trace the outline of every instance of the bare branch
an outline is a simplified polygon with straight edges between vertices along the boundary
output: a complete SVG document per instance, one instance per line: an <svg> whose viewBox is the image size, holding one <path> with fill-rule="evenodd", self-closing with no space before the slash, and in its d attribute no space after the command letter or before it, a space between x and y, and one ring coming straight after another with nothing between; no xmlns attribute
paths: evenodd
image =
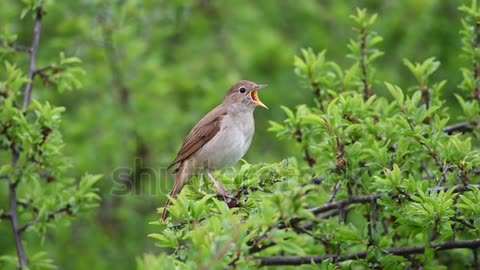
<svg viewBox="0 0 480 270"><path fill-rule="evenodd" d="M339 262L343 262L347 261L365 259L368 253L367 251L362 251L364 252L353 253L346 256L332 255L316 256L294 257L279 256L275 257L257 257L256 259L260 261L260 266L287 265L299 265L315 263L315 264L319 264L326 260L331 260ZM442 250L447 250L465 248L474 249L480 247L480 238L475 240L446 242L432 245L431 248L439 251ZM405 257L411 255L424 253L426 248L425 246L419 246L417 247L405 247L393 248L382 250L384 254L388 254Z"/></svg>
<svg viewBox="0 0 480 270"><path fill-rule="evenodd" d="M31 48L27 46L21 45L12 45L12 46L15 50L16 51L21 51L29 53L31 53Z"/></svg>
<svg viewBox="0 0 480 270"><path fill-rule="evenodd" d="M434 192L447 191L453 189L454 191L454 193L460 193L464 192L471 191L470 187L473 187L480 188L480 185L476 184L478 185L468 185L470 186L459 185L447 187L435 187L428 190L430 192Z"/></svg>
<svg viewBox="0 0 480 270"><path fill-rule="evenodd" d="M40 38L42 22L44 12L41 6L36 9L36 18L35 22L33 39L31 49L29 69L28 77L29 81L26 86L25 89L24 103L23 104L22 110L26 110L30 104L31 100L31 95L36 69L36 61Z"/></svg>
<svg viewBox="0 0 480 270"><path fill-rule="evenodd" d="M345 200L339 202L333 203L328 203L322 206L316 208L310 209L311 212L316 215L318 214L327 212L331 210L344 208L349 205L354 204L361 203L359 204L369 203L376 200L382 196L378 194L374 194L376 195L363 196L359 197L351 197Z"/></svg>
<svg viewBox="0 0 480 270"><path fill-rule="evenodd" d="M299 126L293 134L293 136L297 142L303 146L304 150L304 160L307 161L308 164L311 169L316 163L316 159L310 153L308 145L304 144L303 141L303 134Z"/></svg>
<svg viewBox="0 0 480 270"><path fill-rule="evenodd" d="M386 195L376 194L371 195L352 197L338 202L332 203L328 203L322 206L315 208L310 209L311 212L316 215L327 212L331 210L342 209L352 204L360 204L373 203L378 199ZM461 192L470 191L469 186L457 185L458 186L444 187L435 187L428 190L430 192L435 192L446 191L454 188L454 192L460 193ZM400 194L391 194L389 198L398 198ZM480 188L480 185L470 185L476 187Z"/></svg>
<svg viewBox="0 0 480 270"><path fill-rule="evenodd" d="M17 254L19 265L19 269L28 269L28 263L25 251L23 245L21 235L23 227L20 227L18 216L18 207L17 186L20 180L20 179L15 180L11 178L8 179L9 185L9 203L10 209L8 214L10 218L13 233L15 241ZM35 9L36 14L32 45L29 50L30 54L30 60L28 76L29 80L25 88L24 99L22 110L25 111L31 103L31 94L33 86L33 81L35 73L37 53L39 45L40 35L41 31L42 19L44 12L41 6L40 6ZM20 155L21 150L12 139L11 149L12 155L12 167L16 168Z"/></svg>
<svg viewBox="0 0 480 270"><path fill-rule="evenodd" d="M361 29L360 32L361 37L360 40L360 48L361 52L360 59L360 63L362 75L362 81L364 88L364 99L366 100L372 95L372 91L371 86L368 81L368 70L367 66L368 50L366 45L368 36L368 32L367 29Z"/></svg>
<svg viewBox="0 0 480 270"><path fill-rule="evenodd" d="M474 79L476 83L476 87L473 92L473 95L472 95L474 99L480 100L480 84L478 83L478 79L480 75L480 61L479 57L475 54L474 53L473 60L473 79ZM478 50L478 49L480 45L480 23L477 21L475 24L475 33L474 37L472 41L472 46L474 51Z"/></svg>
<svg viewBox="0 0 480 270"><path fill-rule="evenodd" d="M378 205L376 200L372 202L372 208L371 221L371 225L373 229L376 233L377 229L378 217Z"/></svg>
<svg viewBox="0 0 480 270"><path fill-rule="evenodd" d="M471 229L476 230L477 228L472 224L468 222L461 218L452 218L451 220L458 223L462 224L462 225Z"/></svg>
<svg viewBox="0 0 480 270"><path fill-rule="evenodd" d="M335 186L334 190L331 196L327 202L328 203L332 203L336 197L337 194L343 183L343 182L341 179Z"/></svg>
<svg viewBox="0 0 480 270"><path fill-rule="evenodd" d="M329 212L328 214L317 217L320 219L327 219L336 216L340 216L340 220L345 220L345 213L352 208L351 204L372 204L372 212L371 217L372 229L376 231L378 220L378 209L377 200L386 195L374 194L369 196L351 197L342 201L334 203L328 203L320 207L310 209L311 212L316 215L323 213ZM288 222L295 231L312 236L314 235L309 231L313 228L314 224L310 223L302 226L298 226L298 223L303 219L299 218L292 218ZM428 190L428 192L434 192L447 191L453 189L454 192L458 193L470 191L473 186L480 188L480 185L472 185L468 186L460 185L455 186L445 187L435 187ZM265 243L261 245L252 242L249 250L249 254L252 255L268 248L276 245L276 242ZM341 259L338 252L337 254L324 256L323 259ZM283 221L276 227L279 229L287 228L288 227ZM466 227L471 227L468 223L455 220L454 221L461 223ZM397 198L404 194L394 194L389 196L392 198ZM315 238L325 244L329 242L325 239ZM269 231L268 231L260 238L265 238Z"/></svg>
<svg viewBox="0 0 480 270"><path fill-rule="evenodd" d="M71 206L72 205L68 204L66 206L59 209L52 213L48 214L46 220L47 222L53 219L59 214L64 214L62 213L71 214ZM38 215L35 219L30 222L19 229L18 232L21 233L25 232L28 228L33 226L41 221L40 215L39 217Z"/></svg>
<svg viewBox="0 0 480 270"><path fill-rule="evenodd" d="M322 101L320 86L319 82L314 78L314 75L312 69L308 69L307 75L310 82L310 85L312 89L317 102L319 106L322 111L325 111Z"/></svg>
<svg viewBox="0 0 480 270"><path fill-rule="evenodd" d="M47 65L47 66L40 68L39 68L34 71L34 75L40 74L44 74L45 72L50 70L55 68L51 65Z"/></svg>
<svg viewBox="0 0 480 270"><path fill-rule="evenodd" d="M423 84L424 83L420 83L420 88L422 95L422 101L426 106L427 109L431 108L430 107L430 90L428 86ZM427 124L430 120L429 117L428 117L425 120Z"/></svg>
<svg viewBox="0 0 480 270"><path fill-rule="evenodd" d="M19 269L28 269L28 264L26 255L25 251L23 247L22 239L20 235L20 225L19 225L17 209L18 208L17 201L17 195L16 184L9 180L9 188L10 210L10 220L12 225L12 229L16 245L17 256L19 261ZM16 166L16 162L17 158L16 161L14 156L14 161Z"/></svg>
<svg viewBox="0 0 480 270"><path fill-rule="evenodd" d="M12 229L16 245L17 256L19 261L19 268L21 269L28 268L28 264L23 246L22 240L19 231L20 225L19 225L17 209L18 210L16 187L19 181L18 179L16 183L12 178L8 178L9 188L9 195L10 209L8 214L12 225ZM14 169L17 165L20 155L20 151L16 145L13 142L11 146L12 158L12 166Z"/></svg>
<svg viewBox="0 0 480 270"><path fill-rule="evenodd" d="M31 208L32 207L35 212L39 212L37 211L39 210L34 207L29 203L23 201L17 200L17 205L23 207L25 209Z"/></svg>
<svg viewBox="0 0 480 270"><path fill-rule="evenodd" d="M443 129L444 132L448 134L452 134L456 132L462 132L460 133L470 132L474 130L480 124L480 120L475 120L472 122L464 122L448 126Z"/></svg>
<svg viewBox="0 0 480 270"><path fill-rule="evenodd" d="M292 227L295 231L301 233L309 235L311 237L316 240L320 242L325 246L330 246L332 245L327 239L320 237L314 235L313 233L306 229L302 227L300 227L294 224Z"/></svg>
<svg viewBox="0 0 480 270"><path fill-rule="evenodd" d="M442 171L442 177L437 186L439 187L444 186L442 185L446 182L446 178L448 170L450 170L450 166L447 165L446 167L445 165Z"/></svg>
<svg viewBox="0 0 480 270"><path fill-rule="evenodd" d="M23 45L19 45L10 43L4 40L0 40L0 46L6 48L11 48L15 50L15 52L20 52L18 51L30 53L31 52L31 48Z"/></svg>

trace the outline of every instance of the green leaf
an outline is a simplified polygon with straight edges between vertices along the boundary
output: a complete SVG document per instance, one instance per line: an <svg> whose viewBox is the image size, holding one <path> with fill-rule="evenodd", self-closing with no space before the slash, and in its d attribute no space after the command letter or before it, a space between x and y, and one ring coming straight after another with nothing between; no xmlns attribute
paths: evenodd
<svg viewBox="0 0 480 270"><path fill-rule="evenodd" d="M385 83L387 89L390 93L395 99L400 106L403 106L404 102L404 97L402 89L399 87L386 82Z"/></svg>
<svg viewBox="0 0 480 270"><path fill-rule="evenodd" d="M294 119L295 119L294 113L287 107L285 106L280 106L281 108L286 114L288 118L293 120Z"/></svg>

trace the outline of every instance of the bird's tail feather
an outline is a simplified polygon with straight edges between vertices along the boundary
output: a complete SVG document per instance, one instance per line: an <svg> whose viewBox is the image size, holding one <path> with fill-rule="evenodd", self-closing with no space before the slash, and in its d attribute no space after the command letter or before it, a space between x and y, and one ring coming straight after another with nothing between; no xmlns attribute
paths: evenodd
<svg viewBox="0 0 480 270"><path fill-rule="evenodd" d="M184 170L182 169L184 168L180 168L179 172L177 172L176 176L176 180L173 188L170 194L170 197L171 198L168 198L163 210L162 219L164 221L168 218L169 214L168 208L171 204L171 200L169 199L172 198L176 198L177 196L181 191L185 185L188 179L185 179L186 175Z"/></svg>

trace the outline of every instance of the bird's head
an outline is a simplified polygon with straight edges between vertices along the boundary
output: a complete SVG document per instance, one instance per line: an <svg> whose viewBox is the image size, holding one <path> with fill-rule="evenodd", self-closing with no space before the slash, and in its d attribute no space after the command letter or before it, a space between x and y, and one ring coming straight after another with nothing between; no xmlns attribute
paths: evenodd
<svg viewBox="0 0 480 270"><path fill-rule="evenodd" d="M224 99L224 104L229 105L235 105L239 104L244 105L251 108L255 108L256 106L260 106L269 109L266 105L262 103L258 96L257 91L266 87L266 84L262 84L260 85L250 81L245 80L241 80L234 84L227 93Z"/></svg>

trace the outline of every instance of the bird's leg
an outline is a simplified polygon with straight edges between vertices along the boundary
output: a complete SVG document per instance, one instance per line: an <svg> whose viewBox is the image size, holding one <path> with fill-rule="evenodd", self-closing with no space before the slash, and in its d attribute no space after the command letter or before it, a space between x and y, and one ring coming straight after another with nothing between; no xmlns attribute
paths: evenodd
<svg viewBox="0 0 480 270"><path fill-rule="evenodd" d="M221 195L223 196L225 201L232 197L230 193L224 189L221 185L214 177L209 170L207 173L209 177L213 182L215 186Z"/></svg>

